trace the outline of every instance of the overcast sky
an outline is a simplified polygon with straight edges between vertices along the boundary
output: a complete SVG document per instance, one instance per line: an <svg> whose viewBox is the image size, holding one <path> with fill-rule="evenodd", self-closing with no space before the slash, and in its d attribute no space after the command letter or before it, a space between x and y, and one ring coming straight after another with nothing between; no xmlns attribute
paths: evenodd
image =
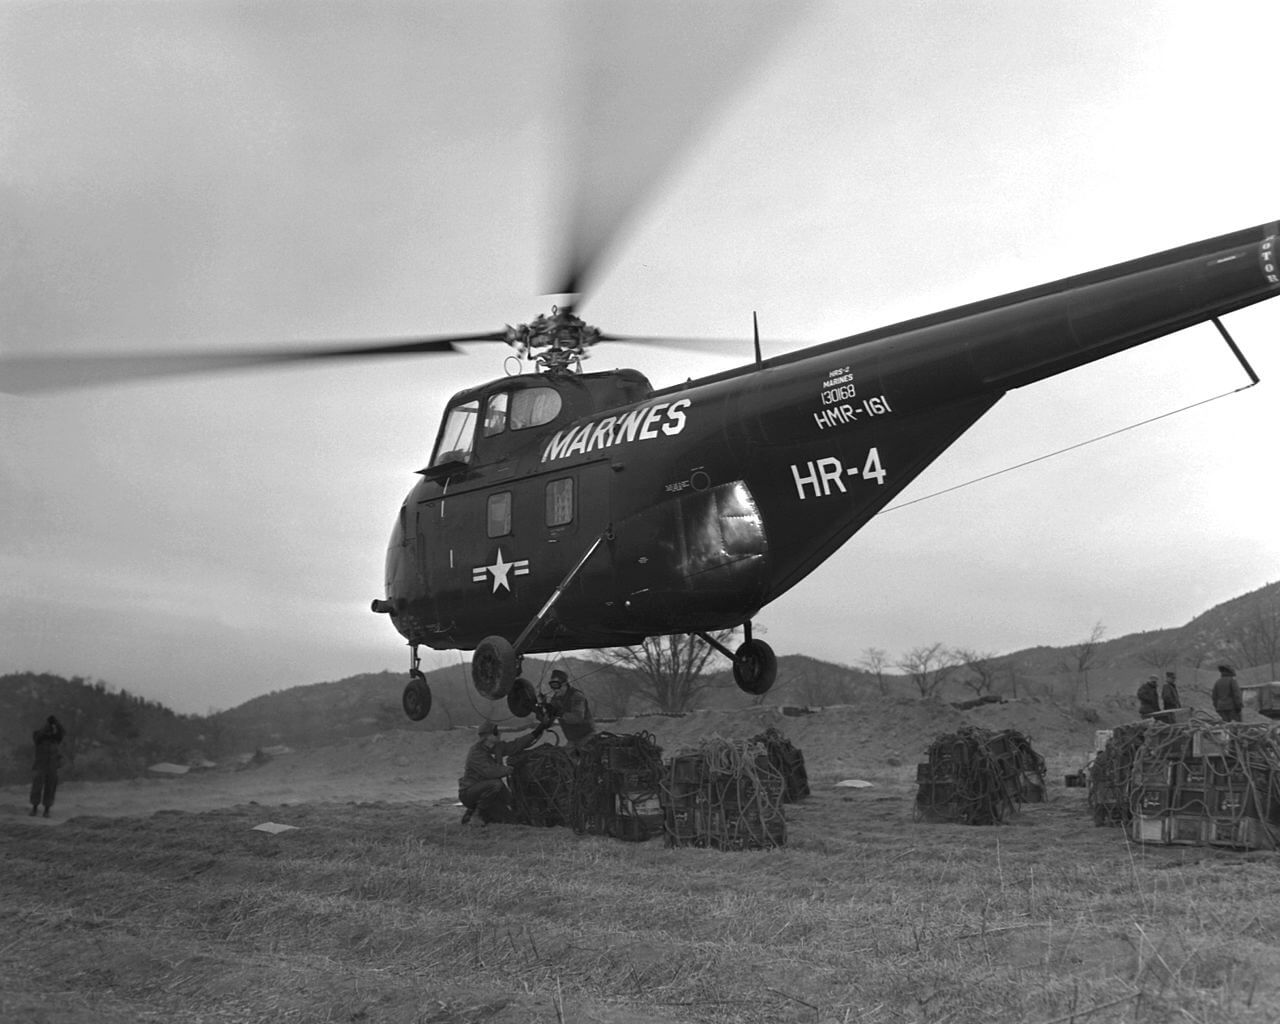
<svg viewBox="0 0 1280 1024"><path fill-rule="evenodd" d="M563 215L564 140L574 137L558 68L575 63L551 4L407 4L227 3L0 5L0 352L139 352L495 329L541 313ZM718 113L629 223L585 310L606 331L743 338L739 353L686 355L611 344L588 367L635 366L659 387L746 362L754 309L766 344L817 342L1280 218L1274 2L894 2L821 4L784 34L771 19L757 36L778 40L718 108L665 95L622 110L659 110L682 129L702 109ZM464 354L178 379L29 396L0 395L0 669L88 675L190 712L234 705L262 692L409 664L402 638L368 604L382 593L383 554L397 508L428 456L443 404L456 390L502 374L505 350L475 346ZM934 640L994 652L1081 640L1101 621L1109 636L1171 626L1278 577L1280 301L1233 314L1226 323L1264 380L1259 387L939 497L887 511L758 619L775 649L853 664L869 646L900 654ZM907 491L897 505L1245 385L1248 380L1210 324L1008 395ZM650 60L654 84L685 80L659 56Z"/></svg>

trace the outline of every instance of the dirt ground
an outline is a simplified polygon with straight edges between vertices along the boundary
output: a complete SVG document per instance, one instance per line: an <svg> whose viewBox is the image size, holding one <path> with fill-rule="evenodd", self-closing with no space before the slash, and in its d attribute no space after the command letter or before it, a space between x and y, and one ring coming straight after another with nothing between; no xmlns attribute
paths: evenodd
<svg viewBox="0 0 1280 1024"><path fill-rule="evenodd" d="M619 734L650 733L668 756L697 745L702 737L743 738L775 727L803 753L810 778L833 782L849 777L887 784L914 779L915 767L934 738L966 725L1021 731L1048 763L1050 778L1082 767L1092 752L1095 731L1129 719L1125 709L1117 706L1095 723L1053 704L1032 699L993 704L966 711L938 702L886 698L863 704L814 709L761 707L740 711L700 711L681 716L651 715L598 724L600 730ZM114 782L65 781L59 789L52 817L33 822L51 826L78 816L130 816L172 810L196 812L253 803L268 807L318 802L381 801L430 805L455 802L457 778L475 734L468 728L440 732L401 730L383 733L334 746L279 754L262 763L242 764L239 759L177 777L150 777ZM0 822L31 824L25 786L0 788Z"/></svg>

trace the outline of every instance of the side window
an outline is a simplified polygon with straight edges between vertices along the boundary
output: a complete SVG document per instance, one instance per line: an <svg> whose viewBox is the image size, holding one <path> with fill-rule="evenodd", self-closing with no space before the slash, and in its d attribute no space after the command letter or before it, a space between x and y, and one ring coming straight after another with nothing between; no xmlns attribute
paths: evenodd
<svg viewBox="0 0 1280 1024"><path fill-rule="evenodd" d="M468 462L473 449L475 429L478 416L478 401L473 399L450 409L442 426L435 455L432 460L431 466L436 466L453 461Z"/></svg>
<svg viewBox="0 0 1280 1024"><path fill-rule="evenodd" d="M510 396L509 392L504 391L490 396L486 404L483 432L485 437L497 435L505 430L507 422L508 405Z"/></svg>
<svg viewBox="0 0 1280 1024"><path fill-rule="evenodd" d="M562 478L548 482L546 489L546 526L551 527L563 526L573 521L574 515L574 491L572 478Z"/></svg>
<svg viewBox="0 0 1280 1024"><path fill-rule="evenodd" d="M502 537L511 533L512 493L508 490L490 495L487 502L487 537L492 538Z"/></svg>
<svg viewBox="0 0 1280 1024"><path fill-rule="evenodd" d="M560 393L552 387L534 387L515 391L511 401L510 426L514 431L543 425L552 421L560 412L562 405Z"/></svg>

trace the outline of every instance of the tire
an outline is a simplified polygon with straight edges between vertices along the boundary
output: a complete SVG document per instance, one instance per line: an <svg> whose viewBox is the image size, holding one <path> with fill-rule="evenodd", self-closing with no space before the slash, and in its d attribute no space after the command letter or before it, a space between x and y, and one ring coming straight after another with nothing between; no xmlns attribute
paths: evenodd
<svg viewBox="0 0 1280 1024"><path fill-rule="evenodd" d="M533 713L537 704L537 696L533 686L530 682L522 677L518 677L514 681L506 699L509 711L514 717L523 718Z"/></svg>
<svg viewBox="0 0 1280 1024"><path fill-rule="evenodd" d="M516 678L516 655L510 642L499 636L488 636L476 647L471 666L473 683L478 693L487 700L500 700L508 695Z"/></svg>
<svg viewBox="0 0 1280 1024"><path fill-rule="evenodd" d="M432 704L432 696L429 685L422 676L414 676L405 687L402 696L402 707L407 717L414 721L420 721L426 718L430 711Z"/></svg>
<svg viewBox="0 0 1280 1024"><path fill-rule="evenodd" d="M736 684L746 693L757 696L766 693L771 687L777 678L777 658L772 648L765 642L757 639L753 639L742 644L735 653L733 663L733 673Z"/></svg>

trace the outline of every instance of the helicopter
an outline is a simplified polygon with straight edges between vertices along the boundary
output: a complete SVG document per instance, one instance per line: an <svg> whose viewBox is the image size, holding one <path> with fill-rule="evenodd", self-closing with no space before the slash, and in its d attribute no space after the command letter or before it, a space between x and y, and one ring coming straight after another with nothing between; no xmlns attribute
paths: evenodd
<svg viewBox="0 0 1280 1024"><path fill-rule="evenodd" d="M1264 224L1125 263L764 359L757 337L753 362L658 390L636 369L584 372L583 364L602 342L634 340L600 330L583 319L585 300L607 242L657 174L644 169L629 195L600 197L598 181L581 184L566 221L555 225L568 236L569 266L546 294L565 297L545 314L503 330L376 343L134 358L21 357L0 361L0 391L22 379L70 372L73 382L309 360L453 351L470 343L511 344L531 367L458 392L446 405L432 454L397 511L385 557L384 590L369 604L410 647L410 678L402 700L411 719L429 714L431 698L419 669L419 648L472 651L472 676L478 692L517 711L529 706L532 691L521 675L525 655L637 643L649 636L743 628L743 644L727 651L739 687L760 694L776 680L776 657L751 628L761 611L814 572L1009 391L1198 323L1222 324L1222 316L1276 294L1275 224ZM626 47L578 46L572 68L600 55L605 77L617 78L613 56L635 48L631 31L621 31ZM676 145L653 145L630 114L613 120L642 143L629 147L670 157ZM594 141L568 161L576 166L610 150Z"/></svg>
<svg viewBox="0 0 1280 1024"><path fill-rule="evenodd" d="M418 667L417 647L474 650L471 669L476 691L524 716L536 698L519 671L525 654L635 645L654 635L695 634L730 659L736 684L750 694L766 693L777 677L777 655L750 627L760 610L795 586L857 532L1008 392L1195 324L1212 320L1255 383L1256 377L1220 317L1280 293L1279 223L1271 222L1061 280L765 359L760 356L742 367L657 390L636 370L582 373L582 362L605 334L566 308L507 329L505 338L533 360L537 369L460 391L448 402L430 461L400 508L386 557L386 595L371 602L410 644L414 659L402 702L409 718L422 719L430 710L430 693ZM738 626L745 640L731 652L710 634Z"/></svg>

